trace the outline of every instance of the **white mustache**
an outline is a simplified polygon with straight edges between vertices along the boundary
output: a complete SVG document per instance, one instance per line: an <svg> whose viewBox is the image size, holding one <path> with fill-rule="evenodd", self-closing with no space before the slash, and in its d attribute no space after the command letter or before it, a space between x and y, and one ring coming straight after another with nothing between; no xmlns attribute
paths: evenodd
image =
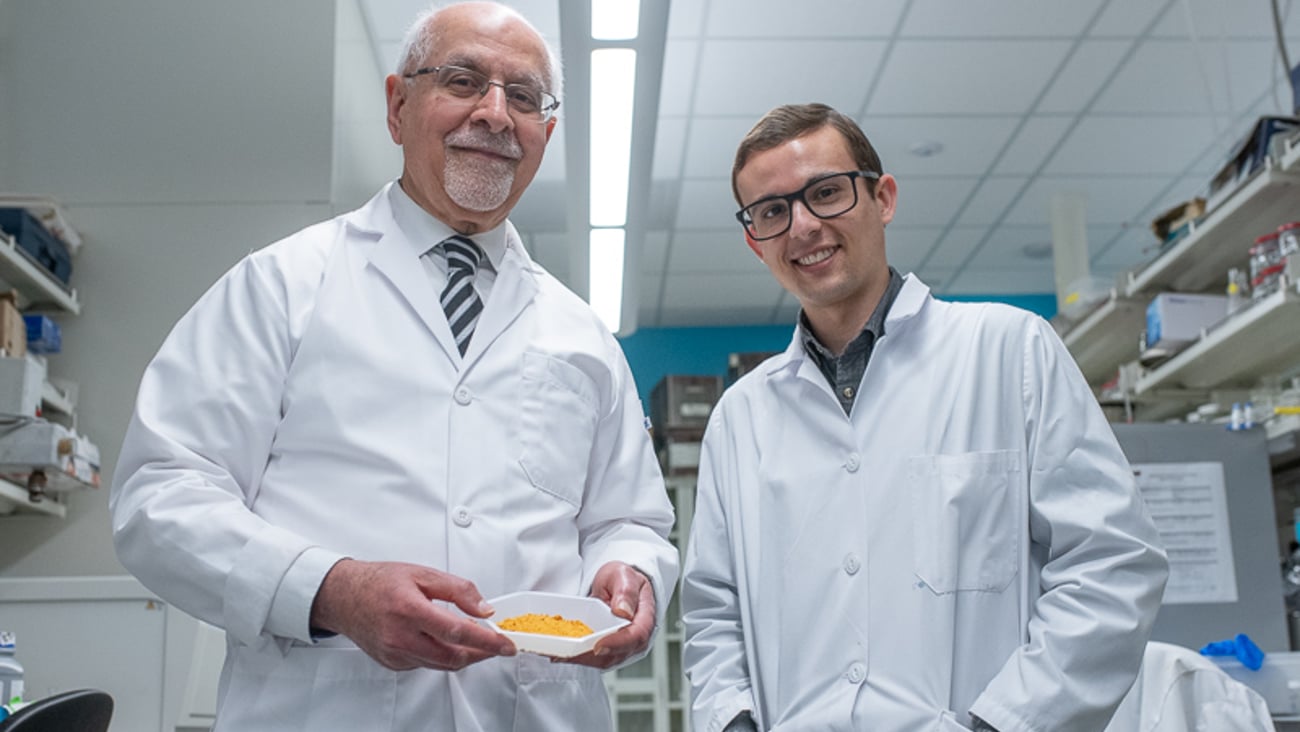
<svg viewBox="0 0 1300 732"><path fill-rule="evenodd" d="M484 131L480 128L470 128L451 132L445 138L445 143L450 146L470 148L485 151L512 159L518 159L522 157L522 148L512 134L504 132L495 135Z"/></svg>

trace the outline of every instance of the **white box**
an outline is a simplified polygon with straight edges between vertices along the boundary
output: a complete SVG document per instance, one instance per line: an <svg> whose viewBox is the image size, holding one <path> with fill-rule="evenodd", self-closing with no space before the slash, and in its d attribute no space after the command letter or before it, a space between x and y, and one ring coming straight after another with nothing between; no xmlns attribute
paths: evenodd
<svg viewBox="0 0 1300 732"><path fill-rule="evenodd" d="M41 396L46 376L46 365L43 359L30 355L17 358L0 358L0 414L30 416L34 416L38 413L41 403Z"/></svg>
<svg viewBox="0 0 1300 732"><path fill-rule="evenodd" d="M1185 346L1198 339L1202 331L1209 328L1224 319L1227 314L1227 296L1183 293L1163 293L1156 296L1147 307L1145 347L1150 348L1173 349Z"/></svg>
<svg viewBox="0 0 1300 732"><path fill-rule="evenodd" d="M1250 670L1234 657L1215 656L1210 658L1231 677L1247 685L1263 697L1270 711L1275 716L1300 714L1300 653L1267 651L1261 668L1257 671Z"/></svg>

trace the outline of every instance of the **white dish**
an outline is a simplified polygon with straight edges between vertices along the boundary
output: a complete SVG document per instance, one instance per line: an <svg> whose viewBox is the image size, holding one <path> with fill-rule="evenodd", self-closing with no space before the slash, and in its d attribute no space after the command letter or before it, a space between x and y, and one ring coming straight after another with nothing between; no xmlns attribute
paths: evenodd
<svg viewBox="0 0 1300 732"><path fill-rule="evenodd" d="M488 601L496 612L483 622L512 641L518 650L559 658L569 658L592 650L598 640L629 624L628 620L615 616L605 603L595 598L534 591L526 591L507 594ZM593 633L580 637L568 637L503 630L498 624L502 620L529 613L561 616L566 619L582 621L592 628Z"/></svg>

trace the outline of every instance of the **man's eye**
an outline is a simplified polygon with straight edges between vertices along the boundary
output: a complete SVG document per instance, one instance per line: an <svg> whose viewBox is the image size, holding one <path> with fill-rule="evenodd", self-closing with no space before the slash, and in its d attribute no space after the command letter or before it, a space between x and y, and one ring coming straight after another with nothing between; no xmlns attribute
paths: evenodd
<svg viewBox="0 0 1300 732"><path fill-rule="evenodd" d="M843 190L843 186L838 183L831 183L829 184L824 184L815 189L813 193L813 198L817 200L831 200L842 194Z"/></svg>
<svg viewBox="0 0 1300 732"><path fill-rule="evenodd" d="M466 74L458 74L450 77L445 81L445 85L450 89L456 92L472 93L477 91L480 85L476 78Z"/></svg>
<svg viewBox="0 0 1300 732"><path fill-rule="evenodd" d="M512 104L521 109L528 110L534 110L540 108L540 95L532 90L519 88L511 88L509 95L509 99Z"/></svg>
<svg viewBox="0 0 1300 732"><path fill-rule="evenodd" d="M759 206L756 212L756 219L763 220L768 220L784 216L787 209L784 201L774 201Z"/></svg>

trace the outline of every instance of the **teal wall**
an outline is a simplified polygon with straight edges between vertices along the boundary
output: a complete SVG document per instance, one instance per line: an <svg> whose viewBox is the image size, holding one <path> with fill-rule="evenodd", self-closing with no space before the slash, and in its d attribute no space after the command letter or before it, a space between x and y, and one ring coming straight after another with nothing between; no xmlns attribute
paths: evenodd
<svg viewBox="0 0 1300 732"><path fill-rule="evenodd" d="M726 375L729 354L739 352L784 351L793 336L793 323L785 325L713 327L643 328L620 340L632 369L644 407L649 410L649 395L654 386L666 375ZM989 301L1002 302L1019 307L1049 318L1056 313L1056 295L1023 295L1019 296L945 296L941 299L955 301Z"/></svg>

